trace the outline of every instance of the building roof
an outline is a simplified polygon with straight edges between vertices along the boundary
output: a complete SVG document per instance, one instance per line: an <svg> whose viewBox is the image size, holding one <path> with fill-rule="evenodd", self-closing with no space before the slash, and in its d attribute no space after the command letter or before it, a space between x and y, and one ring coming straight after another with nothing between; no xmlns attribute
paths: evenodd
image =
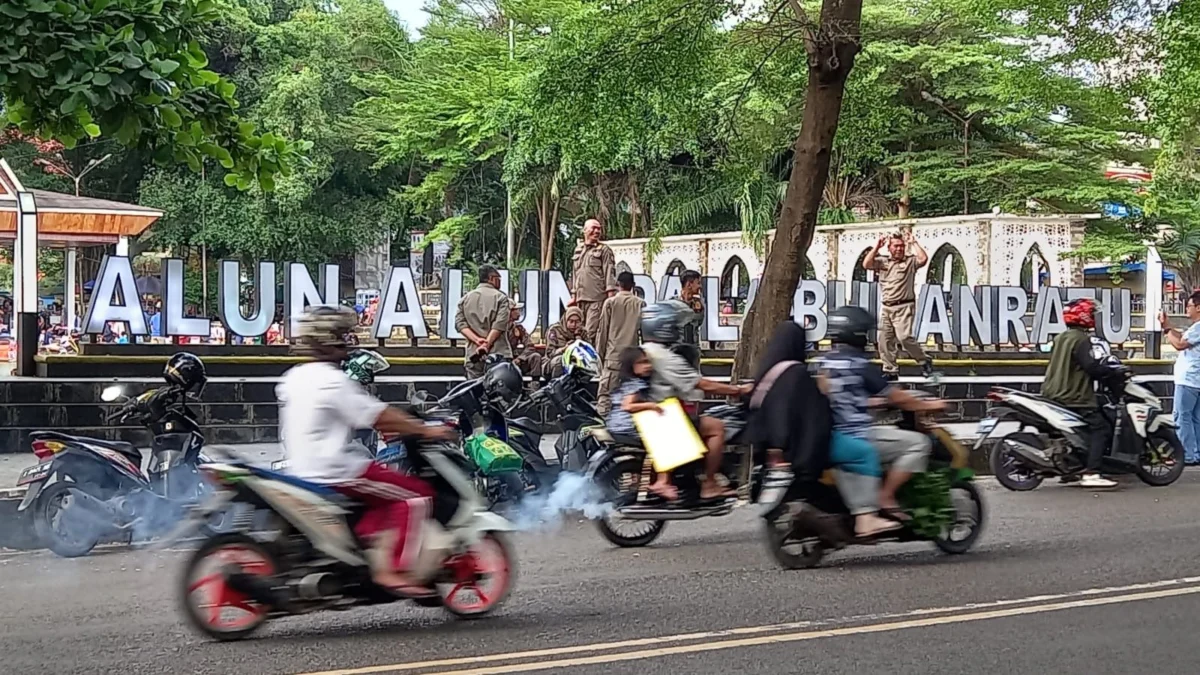
<svg viewBox="0 0 1200 675"><path fill-rule="evenodd" d="M0 239L12 239L16 236L17 208L16 193L27 191L33 195L38 211L38 239L46 244L63 243L96 244L116 243L121 236L138 236L163 215L162 211L142 206L107 200L56 193L37 189L26 190L9 165L0 157Z"/></svg>

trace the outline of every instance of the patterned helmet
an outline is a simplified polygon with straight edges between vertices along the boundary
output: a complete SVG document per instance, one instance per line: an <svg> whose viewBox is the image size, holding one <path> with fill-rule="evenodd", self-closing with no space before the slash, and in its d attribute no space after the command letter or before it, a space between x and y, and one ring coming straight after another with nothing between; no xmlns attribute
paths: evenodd
<svg viewBox="0 0 1200 675"><path fill-rule="evenodd" d="M1063 310L1063 321L1069 327L1092 329L1096 326L1095 314L1097 309L1097 303L1091 298L1080 298L1067 303Z"/></svg>
<svg viewBox="0 0 1200 675"><path fill-rule="evenodd" d="M310 355L326 350L344 348L346 344L346 334L353 330L357 322L357 315L351 308L339 306L317 306L309 309L297 320L296 343L293 349L296 353Z"/></svg>
<svg viewBox="0 0 1200 675"><path fill-rule="evenodd" d="M597 364L599 359L596 351L593 346L582 340L577 340L568 345L562 356L562 361L565 371L569 372L581 369L594 374L598 372Z"/></svg>

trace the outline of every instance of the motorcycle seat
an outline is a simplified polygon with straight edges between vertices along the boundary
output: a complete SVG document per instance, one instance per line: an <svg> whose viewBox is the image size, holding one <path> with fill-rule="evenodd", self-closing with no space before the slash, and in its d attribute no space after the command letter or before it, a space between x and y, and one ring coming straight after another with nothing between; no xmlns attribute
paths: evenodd
<svg viewBox="0 0 1200 675"><path fill-rule="evenodd" d="M535 421L527 417L513 419L508 421L509 427L514 427L527 434L540 437L542 434L540 429Z"/></svg>
<svg viewBox="0 0 1200 675"><path fill-rule="evenodd" d="M249 465L242 465L253 474L259 477L284 483L300 488L318 495L331 501L347 501L347 498L328 485L312 482L287 474Z"/></svg>
<svg viewBox="0 0 1200 675"><path fill-rule="evenodd" d="M640 449L644 449L644 445L640 436L635 434L615 434L610 432L610 435L614 443L618 445L636 448Z"/></svg>
<svg viewBox="0 0 1200 675"><path fill-rule="evenodd" d="M142 453L130 443L122 441L112 441L88 437L68 435L64 433L51 431L38 431L30 434L31 440L55 440L67 443L82 443L100 446L120 453L140 464L142 457Z"/></svg>

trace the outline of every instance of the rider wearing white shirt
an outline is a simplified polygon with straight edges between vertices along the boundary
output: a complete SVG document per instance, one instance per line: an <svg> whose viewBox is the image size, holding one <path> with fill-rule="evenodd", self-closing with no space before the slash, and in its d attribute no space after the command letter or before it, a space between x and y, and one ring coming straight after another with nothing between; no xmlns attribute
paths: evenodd
<svg viewBox="0 0 1200 675"><path fill-rule="evenodd" d="M311 357L312 361L291 368L275 390L280 404L280 435L291 474L313 483L324 483L364 504L368 509L355 527L356 533L371 545L369 558L375 583L406 594L430 592L405 574L413 567L415 554L419 552L421 528L430 511L432 488L423 480L377 465L361 445L353 443L357 429L373 428L385 435L440 439L452 436L445 427L429 427L373 397L338 367L347 355L345 336L356 324L356 314L343 307L314 307L299 319L296 351Z"/></svg>

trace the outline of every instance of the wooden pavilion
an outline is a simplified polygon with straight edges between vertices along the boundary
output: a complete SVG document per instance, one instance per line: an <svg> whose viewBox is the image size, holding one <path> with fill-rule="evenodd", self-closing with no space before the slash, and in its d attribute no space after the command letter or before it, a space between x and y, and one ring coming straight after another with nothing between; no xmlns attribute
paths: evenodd
<svg viewBox="0 0 1200 675"><path fill-rule="evenodd" d="M14 242L13 273L13 293L14 315L37 313L37 252L39 248L65 248L64 320L70 328L75 325L80 287L77 281L77 246L114 245L116 255L128 255L129 239L141 234L163 214L157 209L111 201L25 188L6 161L0 157L0 242ZM37 346L28 344L30 364ZM18 356L18 373L22 375L21 360ZM17 351L25 352L19 342Z"/></svg>

